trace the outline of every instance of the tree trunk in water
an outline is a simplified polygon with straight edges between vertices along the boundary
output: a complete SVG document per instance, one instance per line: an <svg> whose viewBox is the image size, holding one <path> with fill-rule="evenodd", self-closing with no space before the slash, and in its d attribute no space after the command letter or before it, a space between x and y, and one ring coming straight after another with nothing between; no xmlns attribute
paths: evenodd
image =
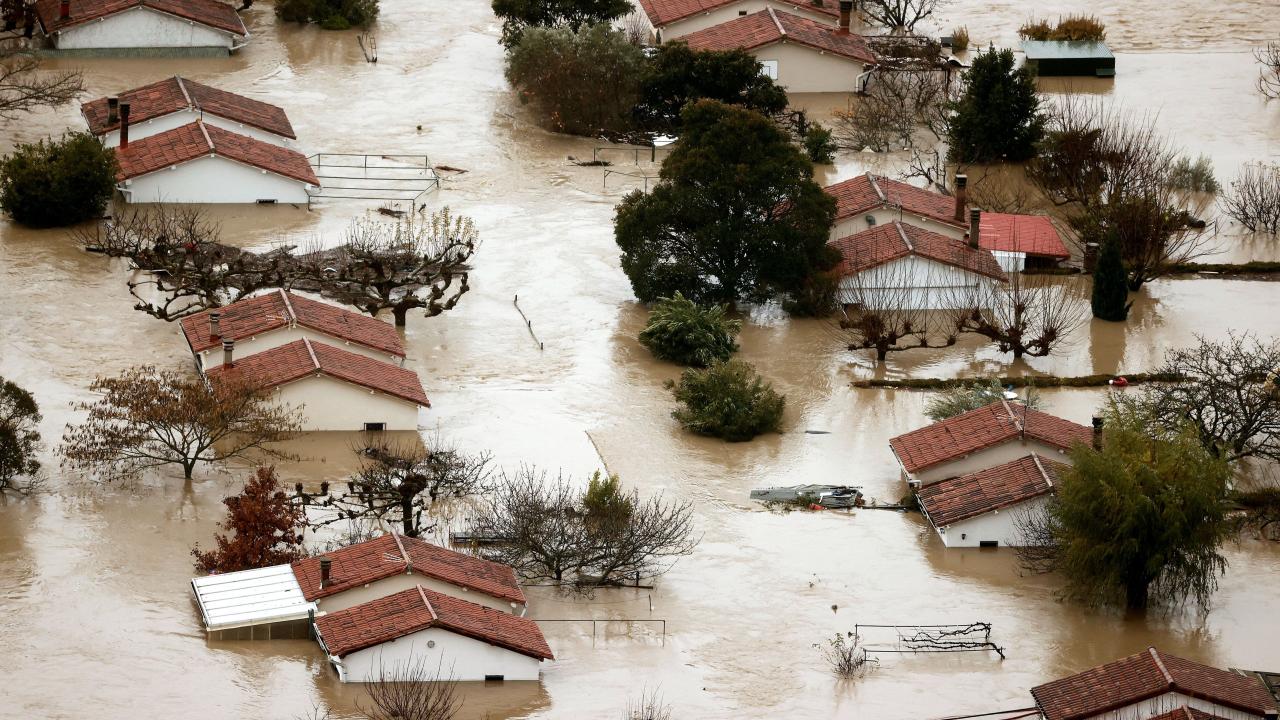
<svg viewBox="0 0 1280 720"><path fill-rule="evenodd" d="M1135 292L1139 291L1145 282L1142 278L1132 277L1128 279L1127 285L1129 292Z"/></svg>
<svg viewBox="0 0 1280 720"><path fill-rule="evenodd" d="M1147 608L1149 599L1148 595L1149 581L1144 575L1137 579L1131 579L1126 588L1126 596L1127 608L1132 611L1141 611Z"/></svg>
<svg viewBox="0 0 1280 720"><path fill-rule="evenodd" d="M407 323L407 315L409 308L406 307L397 306L393 308L393 313L396 327L405 327Z"/></svg>
<svg viewBox="0 0 1280 720"><path fill-rule="evenodd" d="M192 479L194 467L196 461L194 459L188 460L184 459L182 463L184 471L184 478L189 481Z"/></svg>
<svg viewBox="0 0 1280 720"><path fill-rule="evenodd" d="M878 347L876 348L877 358L878 362L882 364L886 361L888 352L887 348Z"/></svg>

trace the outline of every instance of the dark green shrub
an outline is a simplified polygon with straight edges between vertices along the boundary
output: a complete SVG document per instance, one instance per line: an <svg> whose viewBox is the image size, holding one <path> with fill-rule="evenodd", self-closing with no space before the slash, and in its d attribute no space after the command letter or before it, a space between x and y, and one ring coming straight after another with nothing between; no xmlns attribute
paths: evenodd
<svg viewBox="0 0 1280 720"><path fill-rule="evenodd" d="M810 125L804 136L803 142L806 153L812 163L819 164L830 164L834 162L836 145L832 137L832 131L815 122Z"/></svg>
<svg viewBox="0 0 1280 720"><path fill-rule="evenodd" d="M761 64L755 56L742 49L726 51L695 51L682 41L662 44L647 62L640 88L640 99L635 109L636 120L641 130L680 134L682 109L688 104L704 98L754 110L766 116L773 116L785 110L789 101L785 90L761 72Z"/></svg>
<svg viewBox="0 0 1280 720"><path fill-rule="evenodd" d="M693 432L734 442L747 441L762 433L779 431L785 405L785 397L779 394L755 372L753 366L743 361L733 360L713 365L705 370L691 369L684 371L678 383L668 380L666 386L672 390L675 398L684 406L671 414L684 428Z"/></svg>
<svg viewBox="0 0 1280 720"><path fill-rule="evenodd" d="M805 280L798 289L792 292L783 302L784 309L794 317L811 317L818 318L829 317L837 308L838 279L833 273L821 272L814 274Z"/></svg>
<svg viewBox="0 0 1280 720"><path fill-rule="evenodd" d="M114 151L103 147L99 141L87 132L68 133L60 140L42 140L33 144L21 144L9 155L0 160L0 207L17 222L34 227L53 227L70 225L101 216L114 192L117 168Z"/></svg>
<svg viewBox="0 0 1280 720"><path fill-rule="evenodd" d="M1203 193L1216 193L1220 190L1220 186L1214 175L1212 160L1207 155L1200 155L1194 161L1184 155L1180 157L1170 170L1168 182L1171 188Z"/></svg>
<svg viewBox="0 0 1280 720"><path fill-rule="evenodd" d="M378 0L277 0L275 11L279 19L299 23L316 23L324 30L347 30L354 26L367 27L376 20L380 9Z"/></svg>
<svg viewBox="0 0 1280 720"><path fill-rule="evenodd" d="M1118 322L1126 320L1129 310L1127 278L1118 242L1112 239L1103 242L1094 274L1091 303L1094 316L1107 321Z"/></svg>
<svg viewBox="0 0 1280 720"><path fill-rule="evenodd" d="M1002 161L1016 162L1026 160L1034 155L1036 144L1044 135L1044 124L1033 74L1026 66L1017 66L1012 50L991 50L977 55L963 80L963 92L959 101L951 104L953 116L949 125L949 157L952 162L975 162L982 163Z"/></svg>
<svg viewBox="0 0 1280 720"><path fill-rule="evenodd" d="M718 305L700 306L677 292L673 297L660 299L651 312L648 323L639 336L639 341L658 358L684 365L703 367L729 359L738 348L734 340L741 328L741 322L726 318L726 307Z"/></svg>

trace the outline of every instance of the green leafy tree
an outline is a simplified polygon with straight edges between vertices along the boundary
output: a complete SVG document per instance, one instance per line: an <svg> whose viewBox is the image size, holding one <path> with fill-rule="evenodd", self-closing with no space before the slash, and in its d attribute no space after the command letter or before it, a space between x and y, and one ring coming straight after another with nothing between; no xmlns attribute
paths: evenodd
<svg viewBox="0 0 1280 720"><path fill-rule="evenodd" d="M813 273L832 268L840 258L826 243L835 212L835 201L814 181L812 164L774 123L756 112L704 99L683 110L683 135L662 166L659 180L649 195L635 190L617 206L614 235L622 253L622 266L638 299L647 302L679 293L695 301L733 304L744 298L762 298L799 290Z"/></svg>
<svg viewBox="0 0 1280 720"><path fill-rule="evenodd" d="M1094 316L1103 320L1115 322L1125 321L1132 303L1128 302L1128 282L1118 242L1111 239L1103 242L1093 277L1092 299L1092 310Z"/></svg>
<svg viewBox="0 0 1280 720"><path fill-rule="evenodd" d="M1152 435L1148 429L1153 420L1127 396L1113 395L1104 414L1106 423L1100 450L1081 445L1071 451L1072 466L1059 477L1056 499L1042 518L1023 517L1024 542L1034 543L1020 551L1023 560L1033 569L1056 570L1066 578L1068 596L1098 604L1122 603L1131 610L1143 610L1153 603L1175 603L1189 599L1206 608L1227 562L1218 550L1232 528L1227 516L1229 465L1204 449L1193 431Z"/></svg>
<svg viewBox="0 0 1280 720"><path fill-rule="evenodd" d="M0 495L9 490L25 492L35 487L35 482L41 466L37 458L41 437L37 428L42 418L35 400L31 393L0 375Z"/></svg>
<svg viewBox="0 0 1280 720"><path fill-rule="evenodd" d="M686 430L734 442L747 441L763 433L779 431L785 406L785 397L779 394L757 374L751 364L736 359L713 365L706 369L687 369L678 382L667 381L666 385L683 406L671 414Z"/></svg>
<svg viewBox="0 0 1280 720"><path fill-rule="evenodd" d="M726 307L718 305L700 306L677 292L673 297L660 299L651 312L648 322L639 335L639 341L660 359L684 365L703 367L729 359L738 348L735 339L741 328L741 322L726 318Z"/></svg>
<svg viewBox="0 0 1280 720"><path fill-rule="evenodd" d="M594 25L608 24L632 11L633 5L627 0L492 0L492 10L503 22L501 42L508 50L517 45L526 31L534 27L551 28L566 28L573 32Z"/></svg>
<svg viewBox="0 0 1280 720"><path fill-rule="evenodd" d="M1044 136L1044 122L1032 72L1026 66L1018 67L1011 49L991 50L978 54L964 78L961 97L952 106L953 115L949 124L950 159L954 162L1022 161L1034 156L1036 143Z"/></svg>
<svg viewBox="0 0 1280 720"><path fill-rule="evenodd" d="M115 190L117 166L113 150L104 148L98 140L86 131L65 134L61 140L41 140L33 144L21 144L9 155L0 160L0 205L16 222L33 227L55 227L75 224L102 215Z"/></svg>
<svg viewBox="0 0 1280 720"><path fill-rule="evenodd" d="M529 28L508 54L506 76L525 101L532 103L546 124L556 131L585 135L627 131L631 126L631 114L639 92L639 78L645 61L642 51L628 42L623 34L603 24L575 30L565 28Z"/></svg>
<svg viewBox="0 0 1280 720"><path fill-rule="evenodd" d="M742 49L726 51L697 51L690 49L686 43L677 41L660 46L647 65L641 84L640 101L636 108L637 121L642 128L657 132L680 133L682 109L690 103L702 99L709 99L754 110L765 115L781 113L787 107L788 99L785 90L761 72L761 64L754 56Z"/></svg>
<svg viewBox="0 0 1280 720"><path fill-rule="evenodd" d="M807 156L814 164L830 164L834 162L837 146L833 138L832 131L818 123L813 122L805 133L802 141Z"/></svg>
<svg viewBox="0 0 1280 720"><path fill-rule="evenodd" d="M315 23L325 30L346 30L352 27L368 27L376 20L380 10L378 0L276 0L275 9L277 17L282 20L304 24Z"/></svg>

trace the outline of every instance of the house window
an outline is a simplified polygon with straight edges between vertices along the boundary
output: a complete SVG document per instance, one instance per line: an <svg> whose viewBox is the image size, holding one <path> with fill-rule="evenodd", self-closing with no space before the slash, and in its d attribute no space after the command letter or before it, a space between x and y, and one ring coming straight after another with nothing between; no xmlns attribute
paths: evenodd
<svg viewBox="0 0 1280 720"><path fill-rule="evenodd" d="M865 218L866 222L869 227L875 226L876 220L874 216L870 215L866 215Z"/></svg>
<svg viewBox="0 0 1280 720"><path fill-rule="evenodd" d="M738 15L739 17L743 17L747 15L747 11L743 10L739 10Z"/></svg>
<svg viewBox="0 0 1280 720"><path fill-rule="evenodd" d="M761 63L762 66L761 73L771 79L776 80L778 79L778 61L774 60L762 60Z"/></svg>
<svg viewBox="0 0 1280 720"><path fill-rule="evenodd" d="M484 678L485 682L491 682L489 681L499 682L503 682L505 678L505 675L485 675Z"/></svg>
<svg viewBox="0 0 1280 720"><path fill-rule="evenodd" d="M984 540L979 542L979 548L993 548L998 547L998 541L994 540Z"/></svg>
<svg viewBox="0 0 1280 720"><path fill-rule="evenodd" d="M381 432L386 430L386 423L382 422L375 423L364 423L364 430L367 432Z"/></svg>
<svg viewBox="0 0 1280 720"><path fill-rule="evenodd" d="M255 201L258 204L276 204L278 199L259 199Z"/></svg>

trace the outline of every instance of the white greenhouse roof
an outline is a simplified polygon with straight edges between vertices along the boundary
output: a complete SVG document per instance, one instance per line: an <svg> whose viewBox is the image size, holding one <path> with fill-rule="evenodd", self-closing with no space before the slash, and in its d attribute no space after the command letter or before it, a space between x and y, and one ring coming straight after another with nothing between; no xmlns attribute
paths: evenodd
<svg viewBox="0 0 1280 720"><path fill-rule="evenodd" d="M306 601L290 565L279 565L263 568L208 576L192 579L192 586L208 631L212 631L306 618L316 607L315 603Z"/></svg>

